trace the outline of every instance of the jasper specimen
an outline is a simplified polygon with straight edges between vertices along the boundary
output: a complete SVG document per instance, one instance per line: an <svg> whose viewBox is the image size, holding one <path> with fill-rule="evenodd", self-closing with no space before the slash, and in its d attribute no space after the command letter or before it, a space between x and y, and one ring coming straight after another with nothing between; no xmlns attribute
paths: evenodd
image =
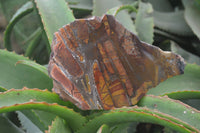
<svg viewBox="0 0 200 133"><path fill-rule="evenodd" d="M184 71L184 61L180 56L170 52L165 52L158 48L140 41L137 36L127 30L110 15L104 15L102 18L96 17L88 19L83 19L77 20L67 25L66 25L54 34L54 38L52 46L52 51L48 68L50 77L53 79L53 90L61 96L65 100L69 100L83 110L98 109L103 109L107 110L124 106L130 106L136 104L145 94L150 88L154 87L166 79L176 75L182 74Z"/></svg>

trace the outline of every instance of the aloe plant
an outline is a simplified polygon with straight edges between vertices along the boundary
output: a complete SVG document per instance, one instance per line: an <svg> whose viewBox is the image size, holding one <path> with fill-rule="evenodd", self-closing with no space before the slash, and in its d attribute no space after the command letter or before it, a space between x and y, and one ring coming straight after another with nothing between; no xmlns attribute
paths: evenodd
<svg viewBox="0 0 200 133"><path fill-rule="evenodd" d="M131 1L113 0L109 1L87 0L77 0L73 1L69 0L35 0L31 1L23 0L16 1L8 0L0 0L1 10L8 22L4 32L4 45L6 49L0 49L0 56L0 132L25 133L25 132L32 133L36 132L59 133L73 132L84 133L95 132L102 133L115 132L113 133L124 132L130 133L135 132L140 132L142 125L147 125L142 131L155 132L179 132L183 133L200 132L200 108L199 104L200 96L200 61L199 63L200 49L200 20L198 16L200 12L200 4L199 0L189 0L175 1L165 0L161 2L158 0L145 2L139 1ZM48 63L51 49L50 49L53 38L53 34L64 25L68 24L78 18L85 18L89 16L100 16L105 13L114 15L126 28L138 35L141 40L160 47L165 50L170 50L183 56L186 61L185 73L179 76L173 77L161 83L156 87L149 90L147 94L135 106L119 108L107 111L103 110L93 110L85 111L81 110L69 101L63 101L56 93L52 92L53 82L48 75L46 63ZM178 45L181 47L174 47Z"/></svg>

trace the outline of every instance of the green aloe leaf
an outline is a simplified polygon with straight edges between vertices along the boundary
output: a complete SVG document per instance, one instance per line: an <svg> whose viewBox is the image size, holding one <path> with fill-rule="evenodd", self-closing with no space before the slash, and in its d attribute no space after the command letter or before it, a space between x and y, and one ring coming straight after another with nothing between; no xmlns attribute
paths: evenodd
<svg viewBox="0 0 200 133"><path fill-rule="evenodd" d="M44 125L47 130L48 128L48 126L52 124L50 123L55 119L56 115L54 115L54 114L43 111L37 110L29 110L32 111L34 113L37 118L39 118L39 119L43 125ZM24 111L21 112L24 113L25 109ZM37 123L36 125L38 125Z"/></svg>
<svg viewBox="0 0 200 133"><path fill-rule="evenodd" d="M15 125L7 118L1 115L0 116L0 132L3 133L26 133L21 129L19 128Z"/></svg>
<svg viewBox="0 0 200 133"><path fill-rule="evenodd" d="M56 116L50 113L36 110L21 110L23 111L18 112L20 111L17 112L23 128L27 130L27 132L30 132L34 130L34 131L38 130L43 132L48 129L48 127L51 123L51 122L55 117ZM29 101L38 98L33 94L35 94L34 91L28 90L23 90L23 95L32 95L32 97L25 97L28 99L24 99L21 101L25 100ZM41 94L42 94L44 98L44 99L39 100L41 101L45 100L45 95L52 98L56 96L54 95L48 95L51 94L51 93L47 91L43 93L39 91L37 92ZM17 99L18 99L17 97L13 96L14 97ZM21 92L22 90L19 90L19 92ZM60 100L59 98L56 99ZM20 94L22 94L21 93L17 93ZM3 97L6 98L8 97ZM58 97L57 95L56 97ZM3 102L2 104L4 104ZM36 129L34 129L35 127Z"/></svg>
<svg viewBox="0 0 200 133"><path fill-rule="evenodd" d="M162 97L150 95L144 97L139 101L138 106L146 107L149 109L157 110L158 111L169 115L175 117L173 118L179 119L198 129L200 132L200 127L199 123L200 119L200 111L193 108L177 100L173 100L167 97Z"/></svg>
<svg viewBox="0 0 200 133"><path fill-rule="evenodd" d="M92 15L95 16L101 16L106 13L106 12L112 8L117 7L122 5L123 4L119 1L117 0L113 1L115 0L108 0L110 1L104 0L100 0L102 1L97 0L93 0L93 10Z"/></svg>
<svg viewBox="0 0 200 133"><path fill-rule="evenodd" d="M15 104L18 103L18 104L28 102L42 102L44 101L50 103L55 103L66 106L70 106L72 104L69 102L65 102L59 98L59 96L55 93L51 92L47 90L33 89L24 88L22 89L11 89L5 92L1 92L0 95L0 107L6 106L10 106Z"/></svg>
<svg viewBox="0 0 200 133"><path fill-rule="evenodd" d="M73 11L75 17L77 18L81 18L85 17L89 15L91 15L93 3L92 4L92 0L65 0L67 3L68 1L68 3L70 7Z"/></svg>
<svg viewBox="0 0 200 133"><path fill-rule="evenodd" d="M29 44L33 46L27 47L27 50L29 50L28 48L32 47L33 48L30 54L32 54L31 58L32 60L36 60L39 64L47 64L49 61L50 51L51 50L47 48L50 46L49 43L48 39L44 30L42 30L42 33L41 38L36 36L37 37L33 39ZM40 41L39 45L38 43L37 45L37 41ZM25 54L27 54L26 52Z"/></svg>
<svg viewBox="0 0 200 133"><path fill-rule="evenodd" d="M184 14L186 21L191 28L192 30L199 39L200 39L200 20L199 13L200 15L200 10L196 5L195 7L194 1L188 0L182 0L183 4L185 8L185 12Z"/></svg>
<svg viewBox="0 0 200 133"><path fill-rule="evenodd" d="M94 0L93 3L93 15L96 16L101 16L111 9L112 8L116 9L123 4L118 0ZM134 25L130 15L125 11L121 11L117 14L116 18L124 27L135 34L137 34L137 33L135 29L135 25Z"/></svg>
<svg viewBox="0 0 200 133"><path fill-rule="evenodd" d="M17 111L18 116L18 120L19 119L23 129L25 129L27 133L32 133L33 131L38 133L42 133L42 130L38 129L40 128L38 127L32 123L30 119L25 116L24 114L19 111Z"/></svg>
<svg viewBox="0 0 200 133"><path fill-rule="evenodd" d="M195 0L195 4L194 2L195 6L197 6L198 9L200 9L200 0Z"/></svg>
<svg viewBox="0 0 200 133"><path fill-rule="evenodd" d="M153 36L154 22L152 14L153 13L153 9L150 3L144 3L140 1L139 3L139 7L138 12L136 16L136 20L135 24L137 33L138 31L138 36L140 39L141 40L150 44L152 44L153 40Z"/></svg>
<svg viewBox="0 0 200 133"><path fill-rule="evenodd" d="M127 9L129 9L131 11L137 12L137 9L132 5L123 5L121 6L112 8L108 10L106 14L109 14L115 16L121 11Z"/></svg>
<svg viewBox="0 0 200 133"><path fill-rule="evenodd" d="M49 1L43 0L34 0L35 4L40 16L45 30L49 41L49 44L51 44L53 40L53 34L65 25L70 23L71 22L75 20L75 19L72 12L68 6L68 4L64 1L66 0L47 0Z"/></svg>
<svg viewBox="0 0 200 133"><path fill-rule="evenodd" d="M114 125L116 126L111 127L112 131L112 133L135 133L137 129L136 130L138 123L136 122L127 122L129 123L125 123Z"/></svg>
<svg viewBox="0 0 200 133"><path fill-rule="evenodd" d="M6 89L2 87L0 87L0 92L3 92L7 90L8 89Z"/></svg>
<svg viewBox="0 0 200 133"><path fill-rule="evenodd" d="M152 4L154 10L164 12L169 12L174 10L174 9L170 1L168 0L161 0L163 1L159 0L148 0L148 2Z"/></svg>
<svg viewBox="0 0 200 133"><path fill-rule="evenodd" d="M32 40L28 46L25 52L25 56L30 58L32 55L35 49L40 43L39 43L42 37L42 33L43 33L42 29L39 27L32 35L30 38L31 40L32 38Z"/></svg>
<svg viewBox="0 0 200 133"><path fill-rule="evenodd" d="M110 130L109 126L105 124L104 124L98 129L97 133L111 133Z"/></svg>
<svg viewBox="0 0 200 133"><path fill-rule="evenodd" d="M170 40L174 41L179 44L183 44L184 46L188 44L189 41L183 36L181 36L175 35L161 29L155 28L154 30L154 34L156 34L160 36L164 37L168 40L165 41ZM163 48L163 50L168 50L169 52L170 48L169 42L167 46L166 47L168 48ZM160 47L164 46L162 45L164 43L162 43L158 45L162 46Z"/></svg>
<svg viewBox="0 0 200 133"><path fill-rule="evenodd" d="M61 119L60 117L56 117L55 119L49 127L48 131L45 133L72 133L71 129L69 128L65 121L66 120Z"/></svg>
<svg viewBox="0 0 200 133"><path fill-rule="evenodd" d="M9 52L5 50L0 50L0 71L1 75L0 82L0 86L7 89L15 88L16 89L20 89L24 87L25 86L31 88L35 88L46 89L44 88L51 90L53 85L52 84L52 80L48 77L46 68L32 61L31 61L24 57L16 54L12 52Z"/></svg>
<svg viewBox="0 0 200 133"><path fill-rule="evenodd" d="M71 109L68 108L64 106L59 105L55 103L54 104L50 104L45 102L28 102L26 103L16 104L9 106L0 107L0 113L10 112L13 111L29 109L33 109L40 110L52 113L66 120L66 121L73 130L74 131L75 131L81 127L86 121L86 119L79 114L75 112Z"/></svg>
<svg viewBox="0 0 200 133"><path fill-rule="evenodd" d="M46 67L36 63L30 60L20 60L16 63L18 64L22 64L30 67L36 69L45 75L48 76L48 72Z"/></svg>
<svg viewBox="0 0 200 133"><path fill-rule="evenodd" d="M178 54L182 56L187 63L196 64L200 65L200 57L197 56L189 52L188 52L180 47L180 46L175 43L176 42L171 41L171 51Z"/></svg>
<svg viewBox="0 0 200 133"><path fill-rule="evenodd" d="M71 9L72 8L75 15L77 11L79 15L80 14L82 13L80 11L84 12L88 11L88 13L92 11L93 7L93 1L91 0L65 0L67 3L68 1L68 3ZM132 0L128 0L124 1L125 0L118 0L124 5L130 5L134 2Z"/></svg>
<svg viewBox="0 0 200 133"><path fill-rule="evenodd" d="M185 69L184 74L167 79L165 82L160 83L157 87L151 89L146 93L148 94L159 95L163 95L176 92L189 91L199 91L200 87L199 85L200 81L200 66L199 66L195 64L186 64L186 65ZM191 96L192 98L192 95Z"/></svg>
<svg viewBox="0 0 200 133"><path fill-rule="evenodd" d="M55 118L57 116L51 113L46 112L37 110L20 110L22 111L17 111L18 117L18 118L20 121L22 126L26 131L35 131L36 129L40 131L41 132L45 132L45 130L48 130L48 126L52 124L51 123ZM33 128L37 128L35 129L33 130Z"/></svg>
<svg viewBox="0 0 200 133"><path fill-rule="evenodd" d="M26 133L24 131L12 123L9 119L4 116L0 115L0 132L3 133Z"/></svg>
<svg viewBox="0 0 200 133"><path fill-rule="evenodd" d="M200 132L197 129L187 124L180 120L175 117L170 116L167 114L165 114L156 110L152 110L147 108L142 108L135 106L136 107L123 108L111 110L104 113L100 115L98 115L87 123L82 128L77 131L77 133L91 133L95 132L99 129L101 125L105 124L109 126L111 126L122 123L133 122L145 122L157 124L165 126L170 128L176 131L185 133L196 132Z"/></svg>
<svg viewBox="0 0 200 133"><path fill-rule="evenodd" d="M57 115L66 120L66 121L73 130L74 131L81 127L86 121L86 118L75 112L71 109L70 109L65 106L71 106L71 103L62 101L57 94L47 91L48 90L31 89L15 90L13 89L8 91L0 93L0 113L10 112L12 111L28 109L34 109L44 111Z"/></svg>
<svg viewBox="0 0 200 133"><path fill-rule="evenodd" d="M11 35L11 43L13 44L7 44L10 45L12 49L18 53L21 53L26 51L26 49L34 38L34 32L42 25L38 22L40 22L40 20L36 11L33 6L33 8L34 10L18 20L17 23L14 24ZM9 0L1 0L0 2L2 6L2 10L4 14L7 21L9 22L13 17L18 10L24 6L22 5L26 5L27 0L19 0L15 1ZM41 56L43 58L35 58L33 59L38 61L36 62L40 62L37 60L42 60L43 64L45 61L47 64L48 55L46 47L42 52L44 54L46 54L44 58L44 56ZM38 45L42 45L46 46L46 44L49 41L45 42L45 41L43 38ZM40 54L41 55L40 50L38 53L38 51L34 53L34 56ZM27 2L32 4L30 0ZM43 31L43 35L45 35Z"/></svg>
<svg viewBox="0 0 200 133"><path fill-rule="evenodd" d="M168 93L164 94L173 99L183 100L188 99L199 99L200 101L200 90L198 91L180 91Z"/></svg>
<svg viewBox="0 0 200 133"><path fill-rule="evenodd" d="M10 40L11 32L15 24L22 18L28 14L33 11L34 8L33 7L32 1L31 3L30 1L28 2L21 7L21 8L17 10L15 14L14 14L7 27L6 28L4 36L4 42L5 48L7 48L10 52L12 49Z"/></svg>
<svg viewBox="0 0 200 133"><path fill-rule="evenodd" d="M92 0L83 0L85 1L81 0L65 0L67 3L68 1L68 3L70 7L70 8L83 10L87 10L91 11L92 9L92 4L93 6Z"/></svg>
<svg viewBox="0 0 200 133"><path fill-rule="evenodd" d="M154 22L155 26L161 29L170 33L177 34L175 35L188 36L192 36L193 34L193 33L191 29L186 22L184 18L184 13L183 11L169 12L162 12L154 11L153 15L154 19Z"/></svg>

